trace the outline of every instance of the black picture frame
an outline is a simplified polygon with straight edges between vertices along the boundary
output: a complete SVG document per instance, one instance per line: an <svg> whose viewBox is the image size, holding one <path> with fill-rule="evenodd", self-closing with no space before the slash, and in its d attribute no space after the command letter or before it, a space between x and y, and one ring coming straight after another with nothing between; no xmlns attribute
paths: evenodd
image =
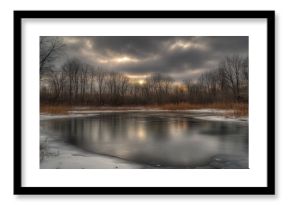
<svg viewBox="0 0 290 205"><path fill-rule="evenodd" d="M57 195L90 195L94 194L101 195L106 195L110 194L119 195L189 195L195 194L202 195L206 194L217 195L223 194L232 195L253 195L257 194L262 195L271 195L275 194L275 11L14 11L14 194L19 195L46 195L50 194ZM22 113L21 108L22 104L21 79L22 74L21 61L22 57L21 50L21 29L22 19L28 19L31 18L39 18L41 19L54 18L135 18L139 19L154 18L213 18L225 19L229 18L234 19L267 19L267 102L267 166L267 187L22 187L22 178L21 143Z"/></svg>

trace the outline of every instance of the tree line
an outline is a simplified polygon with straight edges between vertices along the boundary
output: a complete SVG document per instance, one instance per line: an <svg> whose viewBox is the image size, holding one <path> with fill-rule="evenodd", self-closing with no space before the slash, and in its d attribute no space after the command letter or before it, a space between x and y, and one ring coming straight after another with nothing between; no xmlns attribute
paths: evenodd
<svg viewBox="0 0 290 205"><path fill-rule="evenodd" d="M155 104L178 103L186 102L191 103L239 102L248 102L248 58L236 55L229 56L221 60L217 68L204 73L196 80L188 80L181 83L177 83L170 77L166 75L158 73L152 73L149 77L144 80L144 83L132 82L125 74L114 72L108 72L104 69L87 64L76 58L69 59L58 69L54 69L54 61L61 56L65 45L62 39L58 37L40 37L40 95L41 103L54 104L87 105L138 105Z"/></svg>
<svg viewBox="0 0 290 205"><path fill-rule="evenodd" d="M217 66L217 69L213 69L204 73L196 80L189 80L182 82L176 82L169 76L159 73L153 73L145 79L143 83L134 82L123 73L113 72L109 72L100 67L95 67L75 58L69 59L59 69L46 69L46 72L41 72L40 93L41 103L54 104L85 105L92 105L101 106L108 105L112 106L129 105L145 105L156 104L179 103L185 102L192 103L240 102L248 102L248 59L241 56L235 55L224 58ZM45 63L40 65L44 67Z"/></svg>

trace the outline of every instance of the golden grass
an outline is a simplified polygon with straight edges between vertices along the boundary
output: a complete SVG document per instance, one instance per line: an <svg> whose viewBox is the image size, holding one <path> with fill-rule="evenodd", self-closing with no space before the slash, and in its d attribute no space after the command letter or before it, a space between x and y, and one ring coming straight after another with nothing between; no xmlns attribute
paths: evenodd
<svg viewBox="0 0 290 205"><path fill-rule="evenodd" d="M231 111L233 112L226 112L225 115L229 117L239 117L248 116L248 104L244 103L219 103L201 104L179 103L175 104L171 104L155 105L149 105L143 106L148 109L152 108L164 110L177 110L198 109L219 109ZM75 110L77 109L73 106L67 105L41 105L40 108L40 112L43 114L67 114L69 110L70 112L71 110ZM141 107L139 106L127 106L121 107L123 106L113 107L95 107L93 106L89 107L85 106L83 110L124 110L137 109Z"/></svg>
<svg viewBox="0 0 290 205"><path fill-rule="evenodd" d="M180 103L176 104L170 104L158 105L154 105L153 107L165 110L177 110L196 109L216 109L231 110L234 112L227 112L226 115L228 116L237 117L248 116L248 104L244 103L220 103L200 104Z"/></svg>
<svg viewBox="0 0 290 205"><path fill-rule="evenodd" d="M71 106L63 105L41 105L40 108L40 113L43 114L67 114L68 112L68 111L72 110L72 107Z"/></svg>
<svg viewBox="0 0 290 205"><path fill-rule="evenodd" d="M232 116L237 117L241 117L248 116L248 104L243 104L239 103L241 104L234 104L233 107L233 111Z"/></svg>

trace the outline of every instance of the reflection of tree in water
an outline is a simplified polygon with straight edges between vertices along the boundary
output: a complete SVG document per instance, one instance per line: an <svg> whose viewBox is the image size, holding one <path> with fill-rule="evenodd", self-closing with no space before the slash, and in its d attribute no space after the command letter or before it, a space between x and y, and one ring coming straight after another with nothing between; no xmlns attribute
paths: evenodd
<svg viewBox="0 0 290 205"><path fill-rule="evenodd" d="M174 167L191 167L194 165L200 165L215 156L225 154L229 156L248 157L248 127L237 123L196 120L177 113L107 113L92 117L51 120L41 122L41 128L66 139L70 143L89 151L114 156L147 164Z"/></svg>

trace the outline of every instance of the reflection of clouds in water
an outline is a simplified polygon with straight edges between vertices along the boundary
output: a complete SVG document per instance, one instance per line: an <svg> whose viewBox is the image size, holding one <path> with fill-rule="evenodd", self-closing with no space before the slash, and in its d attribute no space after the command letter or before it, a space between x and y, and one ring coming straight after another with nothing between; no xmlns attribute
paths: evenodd
<svg viewBox="0 0 290 205"><path fill-rule="evenodd" d="M184 120L186 119L180 118L179 119L175 119L171 121L169 121L169 129L170 135L173 139L177 139L181 137L182 137L183 133L187 130L188 126L188 121Z"/></svg>
<svg viewBox="0 0 290 205"><path fill-rule="evenodd" d="M144 124L141 124L139 123L137 128L136 135L138 139L142 141L146 140L146 133L145 129Z"/></svg>
<svg viewBox="0 0 290 205"><path fill-rule="evenodd" d="M130 125L127 123L125 124L128 124L127 129L123 134L129 139L132 141L142 141L146 140L147 135L146 130L147 129L144 124L145 123L138 121L136 121Z"/></svg>
<svg viewBox="0 0 290 205"><path fill-rule="evenodd" d="M248 134L247 127L243 127L238 124L234 124L223 122L210 122L199 120L193 120L185 117L177 113L168 114L156 113L152 114L148 113L139 114L133 113L124 113L120 114L105 114L97 117L73 119L45 122L45 127L42 127L69 138L71 143L90 151L115 156L142 163L151 164L161 164L162 166L185 167L203 164L215 155L222 154L235 155L248 157Z"/></svg>

